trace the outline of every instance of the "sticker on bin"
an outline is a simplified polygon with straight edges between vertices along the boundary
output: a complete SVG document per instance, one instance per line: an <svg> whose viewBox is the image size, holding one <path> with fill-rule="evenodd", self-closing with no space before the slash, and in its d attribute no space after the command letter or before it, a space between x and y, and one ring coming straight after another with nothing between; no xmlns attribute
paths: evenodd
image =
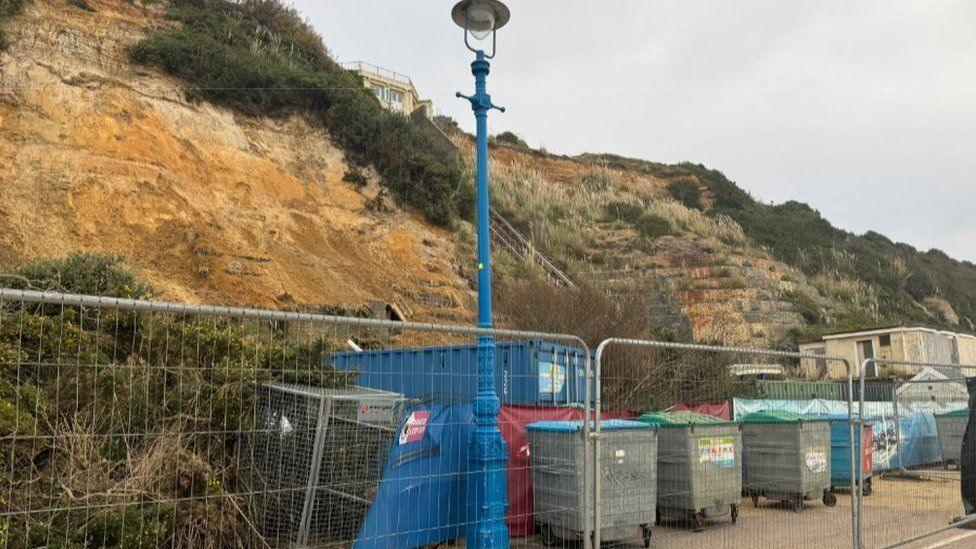
<svg viewBox="0 0 976 549"><path fill-rule="evenodd" d="M564 366L542 362L538 364L539 376L539 392L543 394L553 394L562 392L566 379L566 371Z"/></svg>
<svg viewBox="0 0 976 549"><path fill-rule="evenodd" d="M714 437L712 438L703 438L699 439L699 464L704 465L711 462L716 468L730 468L734 466L735 462L735 450L733 437Z"/></svg>
<svg viewBox="0 0 976 549"><path fill-rule="evenodd" d="M411 413L404 425L399 436L399 444L402 445L422 440L428 424L430 411L417 411Z"/></svg>
<svg viewBox="0 0 976 549"><path fill-rule="evenodd" d="M805 458L806 465L809 470L814 473L823 473L827 471L828 463L827 453L822 449L817 449L807 451Z"/></svg>

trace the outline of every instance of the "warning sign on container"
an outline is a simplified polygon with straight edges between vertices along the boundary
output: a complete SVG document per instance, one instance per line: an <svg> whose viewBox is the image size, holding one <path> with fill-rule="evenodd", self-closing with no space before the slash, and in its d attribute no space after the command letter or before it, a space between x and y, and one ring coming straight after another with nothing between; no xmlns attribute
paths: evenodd
<svg viewBox="0 0 976 549"><path fill-rule="evenodd" d="M559 365L550 363L540 362L538 366L539 372L539 392L543 394L556 394L562 392L566 381L566 367Z"/></svg>
<svg viewBox="0 0 976 549"><path fill-rule="evenodd" d="M699 439L699 464L703 465L710 463L719 468L732 468L735 464L735 449L733 437L711 437Z"/></svg>
<svg viewBox="0 0 976 549"><path fill-rule="evenodd" d="M422 440L428 424L430 411L416 411L411 413L404 425L399 436L399 444L401 445Z"/></svg>
<svg viewBox="0 0 976 549"><path fill-rule="evenodd" d="M397 403L393 401L361 401L357 408L357 420L361 422L373 424L389 424L396 421L395 414Z"/></svg>

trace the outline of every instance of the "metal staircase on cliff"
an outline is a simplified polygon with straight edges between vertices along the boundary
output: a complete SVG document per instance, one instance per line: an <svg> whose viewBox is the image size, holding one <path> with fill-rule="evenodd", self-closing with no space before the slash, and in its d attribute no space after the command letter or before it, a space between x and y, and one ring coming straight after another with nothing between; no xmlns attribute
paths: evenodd
<svg viewBox="0 0 976 549"><path fill-rule="evenodd" d="M495 208L489 207L489 227L492 245L498 249L502 249L514 257L533 262L541 268L549 281L559 286L570 288L576 288L576 284L566 273L559 268L516 229L495 209ZM451 161L456 162L460 153L457 146L444 130L435 122L427 118L421 107L410 116L411 121L418 127L433 137L438 146L441 153Z"/></svg>
<svg viewBox="0 0 976 549"><path fill-rule="evenodd" d="M493 246L504 250L514 257L533 262L541 268L551 283L569 288L575 288L576 284L567 274L560 269L547 257L537 249L494 208L489 208L489 226Z"/></svg>

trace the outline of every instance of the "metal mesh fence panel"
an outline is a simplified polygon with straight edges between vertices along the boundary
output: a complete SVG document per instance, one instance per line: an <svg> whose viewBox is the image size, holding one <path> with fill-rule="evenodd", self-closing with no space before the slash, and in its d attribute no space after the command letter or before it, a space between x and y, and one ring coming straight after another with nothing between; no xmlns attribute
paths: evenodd
<svg viewBox="0 0 976 549"><path fill-rule="evenodd" d="M596 352L597 384L596 470L609 458L603 451L608 434L602 428L610 418L627 417L653 426L658 434L656 464L658 482L645 488L656 492L656 520L652 528L653 546L732 547L852 547L856 522L855 494L850 490L853 473L840 473L848 482L846 487L831 480L832 420L837 424L839 436L837 454L852 461L850 375L838 380L837 401L806 397L793 400L763 398L770 371L791 377L800 376L800 360L826 361L840 373L851 371L841 357L637 340L610 339L601 344ZM597 507L608 507L607 484L598 477L596 489ZM602 542L607 534L605 515L599 515L594 527ZM635 531L627 543L636 547L640 540Z"/></svg>
<svg viewBox="0 0 976 549"><path fill-rule="evenodd" d="M966 376L973 370L967 366L880 359L869 359L860 365L859 375L865 390L857 393L857 409L864 420L866 445L863 453L871 452L872 469L866 471L859 502L861 517L860 542L863 547L968 547L976 542L976 533L954 528L956 524L965 521L959 466L963 436L969 416ZM891 390L872 399L870 388L883 382L865 379L869 374L897 370L901 379L885 381Z"/></svg>
<svg viewBox="0 0 976 549"><path fill-rule="evenodd" d="M478 517L469 505L471 491L481 488L485 476L472 459L473 405L478 377L476 338L486 332L467 328L249 309L233 309L0 289L0 547L417 547L462 541ZM495 389L500 398L498 422L508 460L503 464L508 502L506 521L513 546L539 546L538 522L533 505L533 469L527 427L541 421L581 421L588 415L588 351L573 338L561 335L497 330ZM558 511L578 516L587 530L593 497L578 493L557 502ZM590 424L582 423L578 440L585 447ZM584 451L581 471L589 471Z"/></svg>

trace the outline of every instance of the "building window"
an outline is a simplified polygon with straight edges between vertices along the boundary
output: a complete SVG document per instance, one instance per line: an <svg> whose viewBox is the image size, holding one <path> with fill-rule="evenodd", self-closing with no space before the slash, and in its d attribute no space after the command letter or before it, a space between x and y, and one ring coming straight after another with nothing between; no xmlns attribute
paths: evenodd
<svg viewBox="0 0 976 549"><path fill-rule="evenodd" d="M388 99L394 109L399 111L403 110L404 96L403 92L390 89Z"/></svg>
<svg viewBox="0 0 976 549"><path fill-rule="evenodd" d="M880 347L891 347L891 335L881 335L879 338L879 343Z"/></svg>
<svg viewBox="0 0 976 549"><path fill-rule="evenodd" d="M375 85L371 87L374 94L377 98L381 100L385 100L386 88L381 86Z"/></svg>

